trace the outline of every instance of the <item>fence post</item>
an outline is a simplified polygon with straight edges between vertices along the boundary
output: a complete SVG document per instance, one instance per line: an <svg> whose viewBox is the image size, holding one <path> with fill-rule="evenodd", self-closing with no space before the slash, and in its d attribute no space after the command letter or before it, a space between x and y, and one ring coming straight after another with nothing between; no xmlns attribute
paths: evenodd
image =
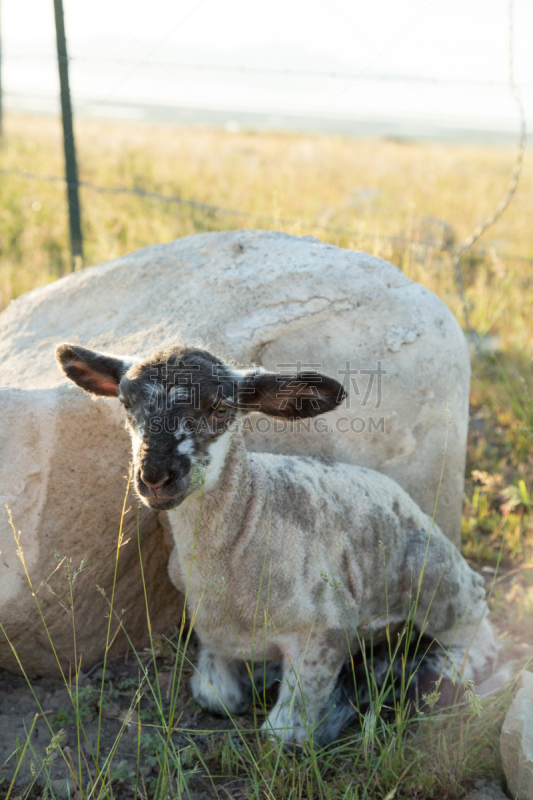
<svg viewBox="0 0 533 800"><path fill-rule="evenodd" d="M69 217L70 244L73 270L83 262L83 244L81 227L78 174L73 126L68 70L68 62L64 19L63 0L54 0L54 5L61 103L64 147Z"/></svg>

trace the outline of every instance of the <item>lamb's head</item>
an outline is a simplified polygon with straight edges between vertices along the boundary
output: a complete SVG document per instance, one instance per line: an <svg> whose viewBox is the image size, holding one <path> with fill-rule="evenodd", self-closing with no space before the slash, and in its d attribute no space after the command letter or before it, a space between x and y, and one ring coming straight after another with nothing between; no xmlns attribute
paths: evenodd
<svg viewBox="0 0 533 800"><path fill-rule="evenodd" d="M61 344L56 351L56 357L64 373L81 388L94 395L117 397L126 409L127 426L132 440L135 489L143 502L152 508L165 510L175 507L203 484L206 489L214 488L221 474L233 437L240 434L240 420L244 414L255 411L289 419L310 417L334 409L345 397L344 389L336 380L314 372L301 372L290 375L265 372L262 368L237 369L205 350L181 344L158 352L146 360L125 359L70 344Z"/></svg>

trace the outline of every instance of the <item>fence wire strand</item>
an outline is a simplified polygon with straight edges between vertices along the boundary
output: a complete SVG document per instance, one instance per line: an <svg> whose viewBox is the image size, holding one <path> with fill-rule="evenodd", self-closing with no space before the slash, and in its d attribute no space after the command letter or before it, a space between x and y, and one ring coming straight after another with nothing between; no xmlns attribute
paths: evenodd
<svg viewBox="0 0 533 800"><path fill-rule="evenodd" d="M455 283L461 302L466 330L476 347L480 349L480 338L472 324L470 313L471 308L467 299L461 267L461 259L467 251L480 255L493 254L504 259L533 263L533 258L504 253L493 249L488 251L482 248L472 249L472 245L495 223L508 207L516 192L522 170L526 141L526 118L520 93L515 79L514 58L514 0L508 0L508 86L518 109L520 124L516 159L507 191L494 212L481 223L468 238L452 250L452 266ZM103 194L122 195L133 195L155 201L178 204L218 216L222 215L252 219L258 222L287 226L301 226L311 229L318 229L331 234L364 238L371 235L361 231L278 217L260 213L223 207L193 199L188 199L175 195L168 195L138 187L106 187L84 180L78 180L75 185ZM0 174L17 176L27 180L36 180L51 183L62 182L69 189L70 185L64 176L48 175L11 168L0 168ZM441 251L450 250L432 241L417 240L406 236L379 235L381 239L395 243L433 247ZM264 72L275 72L281 74L312 74L305 71L263 68L253 68L247 71ZM209 65L185 65L181 66L209 69ZM341 73L325 73L328 77L342 77ZM428 77L427 82L446 83ZM374 75L373 78L384 79L389 76ZM241 72L245 69L227 67Z"/></svg>
<svg viewBox="0 0 533 800"><path fill-rule="evenodd" d="M469 304L466 295L461 268L461 258L481 236L486 230L492 226L508 207L514 196L518 185L522 169L526 142L526 121L524 109L520 94L515 80L514 63L514 0L509 0L508 25L508 71L509 75L508 84L517 106L520 120L520 130L517 145L517 157L506 193L494 212L481 223L467 239L455 249L452 261L456 285L462 303L464 320L466 328L477 348L481 347L480 339L471 322Z"/></svg>
<svg viewBox="0 0 533 800"><path fill-rule="evenodd" d="M399 82L404 81L440 86L465 86L503 88L509 87L508 81L492 79L460 78L429 76L419 75L378 73L342 70L328 70L298 69L287 67L274 67L232 64L189 63L162 59L160 60L146 59L139 65L135 59L122 57L70 55L66 59L69 64L89 64L93 66L113 65L126 67L136 65L146 68L160 68L202 72L231 73L246 75L270 75L280 77L311 78L315 79L320 78L340 80L352 80L356 77L363 81ZM52 61L58 58L52 53L26 53L8 52L4 54L6 60L23 60ZM522 88L533 88L533 82L521 82Z"/></svg>
<svg viewBox="0 0 533 800"><path fill-rule="evenodd" d="M300 219L289 219L256 212L227 208L197 200L183 198L177 195L169 195L136 187L107 187L83 180L79 180L78 186L103 194L122 195L130 195L161 202L173 203L200 210L219 216L224 215L251 219L261 222L289 227L303 227L309 229L318 229L334 235L343 235L358 238L373 238L372 234L354 229L324 225L319 223ZM14 168L0 168L0 174L16 176L26 180L33 180L51 183L59 182L68 186L66 179L62 176L38 174ZM415 245L434 248L440 251L447 252L451 248L439 246L435 241L416 239L403 235L392 235L380 234L379 238L392 243ZM505 252L494 249L476 248L473 253L480 256L491 255L510 261L533 263L533 258Z"/></svg>

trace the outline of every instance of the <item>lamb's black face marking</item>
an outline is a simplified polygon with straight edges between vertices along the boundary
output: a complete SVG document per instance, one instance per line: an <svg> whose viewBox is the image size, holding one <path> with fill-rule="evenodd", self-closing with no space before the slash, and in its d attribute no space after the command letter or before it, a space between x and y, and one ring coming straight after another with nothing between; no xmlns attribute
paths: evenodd
<svg viewBox="0 0 533 800"><path fill-rule="evenodd" d="M178 505L207 478L214 485L225 461L230 441L230 428L235 425L238 414L256 410L268 415L292 420L315 416L336 408L345 397L345 390L335 379L313 372L286 374L268 373L254 368L243 373L233 370L221 360L207 351L182 344L161 351L141 363L67 343L57 347L56 357L65 375L92 395L119 397L127 412L127 423L132 439L135 489L144 503L154 508L167 510Z"/></svg>
<svg viewBox="0 0 533 800"><path fill-rule="evenodd" d="M158 509L170 509L180 504L205 478L205 474L214 456L212 448L235 421L239 378L229 367L208 352L194 348L178 347L168 351L161 351L153 357L130 368L122 378L119 385L119 398L127 411L127 423L132 439L134 463L134 485L139 496L145 504Z"/></svg>

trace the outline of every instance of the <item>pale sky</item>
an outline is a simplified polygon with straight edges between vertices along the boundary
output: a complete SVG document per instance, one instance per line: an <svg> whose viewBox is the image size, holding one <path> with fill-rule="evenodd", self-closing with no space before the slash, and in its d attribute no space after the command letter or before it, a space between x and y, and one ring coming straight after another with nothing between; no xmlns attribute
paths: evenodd
<svg viewBox="0 0 533 800"><path fill-rule="evenodd" d="M73 96L105 100L105 104L153 103L202 108L313 113L342 117L425 118L453 124L462 119L483 126L512 129L517 123L517 112L506 87L436 86L411 80L414 76L506 82L508 74L508 0L368 0L364 3L347 0L152 0L148 3L137 0L64 0L69 53L74 59L71 67ZM4 85L9 104L16 94L55 99L57 91L53 10L53 0L1 0L4 58ZM528 115L533 116L533 49L529 43L533 26L532 0L515 0L515 69ZM294 77L193 70L183 64L201 64L361 72L359 78ZM372 81L366 77L378 74L392 76L394 81Z"/></svg>

